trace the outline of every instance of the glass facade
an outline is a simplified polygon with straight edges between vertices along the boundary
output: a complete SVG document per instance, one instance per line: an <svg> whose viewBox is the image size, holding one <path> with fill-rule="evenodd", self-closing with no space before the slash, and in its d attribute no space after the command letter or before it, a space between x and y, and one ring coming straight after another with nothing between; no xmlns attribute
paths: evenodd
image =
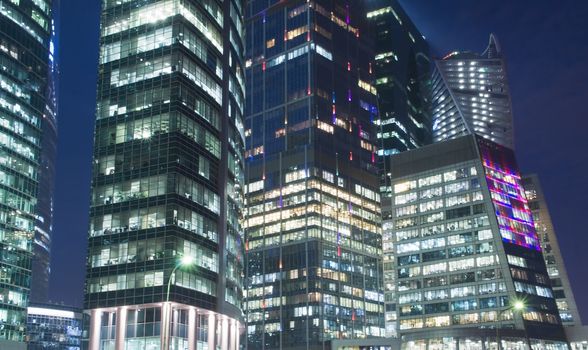
<svg viewBox="0 0 588 350"><path fill-rule="evenodd" d="M24 347L26 327L26 311L30 294L34 238L38 215L37 209L43 200L39 196L50 196L40 184L46 175L41 165L47 155L42 153L44 130L47 126L47 120L54 117L50 95L50 59L52 26L52 2L47 0L23 1L0 1L0 59L2 67L0 76L0 348Z"/></svg>
<svg viewBox="0 0 588 350"><path fill-rule="evenodd" d="M503 328L522 330L530 339L564 341L563 332L554 294L545 265L531 212L512 151L481 137L467 136L393 156L392 163L393 192L391 216L385 218L383 227L384 271L387 331L392 334L403 335L426 331L431 332L464 328ZM520 313L511 307L518 300L523 300L526 306Z"/></svg>
<svg viewBox="0 0 588 350"><path fill-rule="evenodd" d="M57 91L59 74L58 69L58 35L57 31L59 16L60 0L52 0L50 4L52 8L51 37L49 44L48 59L48 71L46 97L46 108L43 115L39 180L39 190L37 198L37 216L35 224L35 232L33 248L34 258L32 264L32 272L33 278L31 282L31 302L38 303L48 303L48 295L50 270L53 211L53 201L55 166L57 146L57 107L58 97Z"/></svg>
<svg viewBox="0 0 588 350"><path fill-rule="evenodd" d="M244 145L243 114L244 87L242 2L210 0L103 0L102 8L99 73L86 287L85 308L90 315L89 350L108 349L121 346L130 349L183 349L198 344L199 348L238 348L242 314L244 244L241 223L243 200L243 149ZM180 266L183 257L191 257L191 266Z"/></svg>
<svg viewBox="0 0 588 350"><path fill-rule="evenodd" d="M247 256L246 279L247 348L252 349L282 349L287 348L324 349L330 339L383 336L383 301L381 293L381 226L376 141L374 121L377 117L377 95L370 66L373 56L364 10L360 2L340 1L255 1L247 2L246 21L248 33L246 44L246 183L246 242Z"/></svg>
<svg viewBox="0 0 588 350"><path fill-rule="evenodd" d="M390 167L390 155L423 146L432 142L429 88L430 70L429 48L427 42L396 0L374 0L365 2L367 7L367 18L370 24L370 34L374 39L375 56L371 66L373 73L373 83L378 93L379 118L375 120L377 131L379 162L382 173L382 183L381 194L390 195L390 182L385 175ZM383 208L384 213L389 208Z"/></svg>
<svg viewBox="0 0 588 350"><path fill-rule="evenodd" d="M31 304L28 309L27 323L28 335L28 350L43 350L47 349L56 350L81 350L81 344L83 323L81 310L73 309L60 306L40 304Z"/></svg>
<svg viewBox="0 0 588 350"><path fill-rule="evenodd" d="M553 226L546 201L539 179L537 175L529 175L523 177L523 183L525 190L525 194L529 202L542 250L547 270L551 283L559 312L560 317L564 326L577 326L581 325L580 317L560 249L554 227Z"/></svg>
<svg viewBox="0 0 588 350"><path fill-rule="evenodd" d="M433 137L436 142L475 133L487 139L512 149L514 145L513 136L512 111L510 93L507 77L506 64L502 54L500 46L495 36L491 34L488 48L481 54L466 52L453 52L442 59L436 60L431 82L432 100Z"/></svg>

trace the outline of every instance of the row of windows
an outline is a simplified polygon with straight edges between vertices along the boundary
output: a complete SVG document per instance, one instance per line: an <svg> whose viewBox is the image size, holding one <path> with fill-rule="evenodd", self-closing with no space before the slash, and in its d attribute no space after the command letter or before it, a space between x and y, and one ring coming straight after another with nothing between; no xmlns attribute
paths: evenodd
<svg viewBox="0 0 588 350"><path fill-rule="evenodd" d="M92 218L90 226L90 232L91 236L96 236L114 234L123 232L162 227L169 225L175 225L218 243L217 225L216 222L188 209L174 205L162 206L148 207L111 214L99 215Z"/></svg>
<svg viewBox="0 0 588 350"><path fill-rule="evenodd" d="M202 185L181 175L173 176L164 174L160 175L100 186L93 190L93 205L112 204L136 199L145 198L172 193L176 193L182 195L198 204L202 205L216 214L220 213L220 200L219 196Z"/></svg>
<svg viewBox="0 0 588 350"><path fill-rule="evenodd" d="M427 277L423 279L423 287L428 288L439 287L447 285L453 285L465 283L472 283L478 281L487 281L502 278L502 271L499 269L492 269L482 270L457 273L449 275L443 275L431 277ZM422 270L420 266L416 266L414 267L407 267L398 270L398 279L413 278L422 276L421 272Z"/></svg>
<svg viewBox="0 0 588 350"><path fill-rule="evenodd" d="M449 302L445 302L428 304L415 304L403 305L399 307L399 316L412 316L416 315L454 312L490 309L499 307L498 297L488 297L487 298L458 300Z"/></svg>
<svg viewBox="0 0 588 350"><path fill-rule="evenodd" d="M434 185L443 183L444 182L455 181L455 180L477 175L477 171L475 167L465 168L448 171L442 174L437 174L424 177L420 178L416 180L409 180L404 182L398 183L394 185L394 193L398 194L415 189Z"/></svg>
<svg viewBox="0 0 588 350"><path fill-rule="evenodd" d="M96 147L103 147L127 142L135 140L149 139L155 135L163 134L175 131L179 131L193 139L216 157L220 159L220 140L212 133L206 129L199 123L179 112L172 112L147 117L97 129L96 142Z"/></svg>
<svg viewBox="0 0 588 350"><path fill-rule="evenodd" d="M165 255L165 247L163 238L153 238L143 240L127 242L91 248L89 254L90 266L94 268L106 266L148 261L162 259ZM215 252L202 246L186 240L180 240L176 248L183 256L189 256L193 257L195 262L198 266L214 272L218 272L218 254Z"/></svg>
<svg viewBox="0 0 588 350"><path fill-rule="evenodd" d="M162 21L178 14L184 17L191 23L221 52L223 51L223 45L222 36L220 32L216 27L195 5L188 1L184 0L165 0L151 4L133 8L129 13L106 19L102 26L102 36L106 36L118 33L144 25L152 24L158 21ZM218 22L218 25L222 25L222 13L213 0L204 1L211 6L205 6ZM215 9L210 8L213 4Z"/></svg>
<svg viewBox="0 0 588 350"><path fill-rule="evenodd" d="M432 275L471 269L490 266L498 264L498 256L489 255L483 257L463 259L454 261L435 263L436 264L412 267L403 267L398 270L398 277L401 278Z"/></svg>
<svg viewBox="0 0 588 350"><path fill-rule="evenodd" d="M446 224L436 224L438 225L429 226L418 229L418 228L399 231L395 231L395 237L397 243L405 240L415 239L421 237L427 237L440 234L446 232ZM492 231L488 229L476 231L473 236L472 233L462 233L460 234L447 236L447 245L454 245L472 242L476 239L480 241L492 239ZM384 240L385 243L393 243L394 232L387 232L385 227Z"/></svg>
<svg viewBox="0 0 588 350"><path fill-rule="evenodd" d="M45 44L48 36L48 25L47 21L40 13L33 9L31 10L30 17L23 15L21 11L15 10L9 5L5 3L0 3L0 14L13 22L20 27L39 43ZM45 30L41 31L35 27L38 25ZM36 23L31 22L30 19L34 20Z"/></svg>
<svg viewBox="0 0 588 350"><path fill-rule="evenodd" d="M486 226L489 226L489 220L488 216L481 216L467 219L448 221L445 223L446 231L450 232L453 231L457 231L468 230L474 228L478 228ZM445 220L445 213L442 212L416 217L395 220L394 225L396 229L402 229L419 225L433 223L443 221Z"/></svg>
<svg viewBox="0 0 588 350"><path fill-rule="evenodd" d="M477 192L463 194L455 196L451 196L444 199L439 199L421 203L417 206L418 205L410 205L398 208L395 209L396 217L399 217L411 215L415 215L418 213L424 213L430 211L453 207L455 206L467 204L471 202L474 202L483 200L483 194L479 191L475 191Z"/></svg>
<svg viewBox="0 0 588 350"><path fill-rule="evenodd" d="M418 200L429 199L442 196L444 194L451 194L469 190L470 189L480 188L479 180L475 178L471 180L455 182L444 186L436 187L429 188L418 192L408 192L410 193L396 195L394 200L396 205L400 205L409 203L414 202Z"/></svg>
<svg viewBox="0 0 588 350"><path fill-rule="evenodd" d="M484 243L473 245L469 245L454 247L447 249L437 250L420 254L415 254L400 256L397 259L398 266L402 266L435 261L480 254L492 253L494 250L493 242L484 242Z"/></svg>
<svg viewBox="0 0 588 350"><path fill-rule="evenodd" d="M485 312L464 314L459 314L448 316L441 316L413 319L405 319L399 321L401 331L402 330L416 329L423 328L446 327L453 325L464 325L482 323L491 322L495 322L499 319L496 311ZM502 319L511 319L513 315L509 315L503 312Z"/></svg>
<svg viewBox="0 0 588 350"><path fill-rule="evenodd" d="M121 290L143 288L163 286L164 282L164 276L163 271L148 271L111 276L94 278L88 278L88 293L96 293ZM216 295L216 283L205 278L181 271L175 272L175 280L172 284L210 295Z"/></svg>
<svg viewBox="0 0 588 350"><path fill-rule="evenodd" d="M222 104L222 88L205 70L186 56L173 57L169 55L162 57L155 58L148 60L142 60L138 63L120 68L113 69L110 74L110 87L119 87L170 74L177 71L183 74L189 79L202 89L219 104Z"/></svg>

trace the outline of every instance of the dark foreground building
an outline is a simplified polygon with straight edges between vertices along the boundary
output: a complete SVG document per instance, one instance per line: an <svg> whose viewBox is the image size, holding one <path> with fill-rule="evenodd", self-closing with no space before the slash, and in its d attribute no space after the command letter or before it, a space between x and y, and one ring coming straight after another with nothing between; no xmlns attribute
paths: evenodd
<svg viewBox="0 0 588 350"><path fill-rule="evenodd" d="M51 196L50 190L42 185L52 182L51 173L44 173L46 164L54 154L43 154L45 143L51 141L53 131L46 128L55 128L54 107L52 99L52 72L50 59L52 55L52 1L1 1L0 6L0 103L0 293L0 349L25 349L26 311L30 297L33 254L43 254L38 276L40 282L47 282L48 246L39 248L36 242L42 228L49 237L50 231L38 219L46 213L42 210ZM40 283L40 294L46 293L46 284ZM50 215L45 215L44 220L50 220Z"/></svg>
<svg viewBox="0 0 588 350"><path fill-rule="evenodd" d="M247 45L246 170L246 230L247 266L246 277L247 348L252 349L327 349L329 339L383 336L383 301L381 293L381 237L376 138L373 123L377 116L377 94L369 71L373 56L363 2L338 0L300 1L271 1L249 0L246 15Z"/></svg>
<svg viewBox="0 0 588 350"><path fill-rule="evenodd" d="M365 1L367 9L367 18L370 24L370 36L374 38L375 57L371 67L373 71L373 81L378 93L379 111L379 117L376 121L378 128L378 151L381 161L389 161L390 155L416 148L430 143L432 138L430 108L429 85L431 62L429 58L429 50L428 43L396 0L372 0ZM388 163L381 168L389 169Z"/></svg>
<svg viewBox="0 0 588 350"><path fill-rule="evenodd" d="M89 250L84 309L91 315L88 344L89 350L126 349L239 349L239 335L243 328L241 307L243 258L242 232L241 228L243 163L242 156L244 141L242 117L243 84L241 0L191 0L103 0L102 7L100 54L89 241Z"/></svg>
<svg viewBox="0 0 588 350"><path fill-rule="evenodd" d="M565 338L555 296L544 260L539 239L512 150L478 136L464 136L393 156L391 174L393 182L392 217L384 221L384 272L387 309L395 310L397 321L387 323L402 339L402 346L407 349L453 348L459 343L459 349L496 349L496 337L501 338L502 349L523 348L530 344L535 349L567 349Z"/></svg>

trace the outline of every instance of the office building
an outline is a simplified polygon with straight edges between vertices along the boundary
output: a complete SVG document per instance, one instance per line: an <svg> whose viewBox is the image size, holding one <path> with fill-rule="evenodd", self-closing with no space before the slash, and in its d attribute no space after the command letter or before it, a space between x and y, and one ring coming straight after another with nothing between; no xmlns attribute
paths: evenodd
<svg viewBox="0 0 588 350"><path fill-rule="evenodd" d="M46 108L43 114L39 179L39 189L37 199L37 215L35 225L35 234L33 244L33 252L31 289L30 300L34 303L47 303L49 299L48 295L49 287L52 233L53 227L53 202L55 167L57 147L57 113L59 69L58 64L58 34L57 30L59 17L60 0L53 0L47 5L52 7L51 37L49 45L48 62L48 71L46 95Z"/></svg>
<svg viewBox="0 0 588 350"><path fill-rule="evenodd" d="M374 121L377 117L377 92L371 81L370 66L373 56L362 2L337 0L295 1L254 1L248 2L246 16L247 36L246 79L247 83L246 114L246 238L247 260L246 283L247 349L328 349L330 339L365 338L383 335L383 302L381 292L381 230L379 186Z"/></svg>
<svg viewBox="0 0 588 350"><path fill-rule="evenodd" d="M367 18L370 24L370 34L374 40L375 56L370 68L373 70L373 82L378 94L378 117L375 121L377 133L378 161L380 172L380 195L388 199L392 194L391 179L389 175L391 155L417 148L430 143L432 139L432 127L429 83L431 66L428 43L396 0L376 0L365 2L367 7ZM389 216L392 208L386 204L391 202L384 200L381 208L383 217ZM394 336L393 331L387 331L386 336ZM391 317L394 313L387 312L385 317Z"/></svg>
<svg viewBox="0 0 588 350"><path fill-rule="evenodd" d="M370 35L374 40L375 56L371 68L373 72L373 81L378 93L379 118L376 118L379 161L384 174L389 167L390 155L423 146L431 142L430 90L429 85L431 66L428 43L396 0L365 1L367 9L367 18L370 24ZM386 186L385 191L390 191Z"/></svg>
<svg viewBox="0 0 588 350"><path fill-rule="evenodd" d="M44 196L50 195L40 185L49 174L43 174L42 164L48 155L41 153L45 138L44 130L54 117L50 98L51 74L50 62L52 33L52 1L2 1L0 5L0 59L2 66L0 73L0 249L2 253L0 260L0 349L25 349L26 311L30 295L34 240L36 233L38 207L42 206Z"/></svg>
<svg viewBox="0 0 588 350"><path fill-rule="evenodd" d="M512 108L505 60L499 43L494 35L490 35L489 44L485 51L481 54L470 52L454 52L449 54L442 59L435 60L431 84L432 100L433 140L437 142L475 133L487 139L512 149L514 145L513 134Z"/></svg>
<svg viewBox="0 0 588 350"><path fill-rule="evenodd" d="M535 173L531 175L524 176L522 180L526 195L534 220L537 233L540 241L545 262L558 308L560 317L564 326L578 326L582 325L580 317L562 256L557 237L550 215L543 190L540 183L539 178Z"/></svg>
<svg viewBox="0 0 588 350"><path fill-rule="evenodd" d="M242 1L192 0L103 0L102 7L99 71L87 272L84 309L90 316L88 346L89 350L123 349L239 349L239 334L243 330L241 303L244 254L241 229L244 132L242 118L244 79L242 61Z"/></svg>
<svg viewBox="0 0 588 350"><path fill-rule="evenodd" d="M81 348L83 317L81 310L76 309L59 305L41 304L31 304L28 308L27 324L28 334L28 350L80 350Z"/></svg>
<svg viewBox="0 0 588 350"><path fill-rule="evenodd" d="M457 346L461 349L496 349L496 337L501 338L502 348L515 348L531 344L536 349L547 348L554 349L567 348L554 294L543 258L540 242L512 150L481 137L472 135L442 142L393 156L391 174L393 182L392 216L385 219L383 229L384 271L388 331L402 337L403 348L414 349L453 347Z"/></svg>

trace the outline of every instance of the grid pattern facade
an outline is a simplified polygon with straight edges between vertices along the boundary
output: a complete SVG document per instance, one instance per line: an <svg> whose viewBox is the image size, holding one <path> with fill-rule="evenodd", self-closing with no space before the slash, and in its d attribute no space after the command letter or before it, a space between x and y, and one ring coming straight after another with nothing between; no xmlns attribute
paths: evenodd
<svg viewBox="0 0 588 350"><path fill-rule="evenodd" d="M442 59L435 61L435 68L431 79L432 101L433 140L437 142L475 133L487 139L512 149L514 145L513 137L512 110L505 62L498 43L495 37L491 35L488 48L481 54L466 52L453 52Z"/></svg>
<svg viewBox="0 0 588 350"><path fill-rule="evenodd" d="M14 344L25 341L26 319L26 308L29 301L33 252L33 243L37 214L40 174L42 131L46 116L49 73L49 56L51 32L51 1L44 0L28 1L0 1L0 59L2 67L0 74L0 343L9 342Z"/></svg>
<svg viewBox="0 0 588 350"><path fill-rule="evenodd" d="M114 341L130 345L147 339L158 344L166 337L161 332L176 313L185 312L210 315L214 323L225 319L236 328L241 317L242 276L244 255L241 230L244 134L242 118L244 93L241 1L151 0L103 0L102 9L98 90L86 287L85 308L92 316L91 329L98 330L100 324L109 325L113 312L118 325L131 323L132 310L154 308L153 304L168 300L173 304L158 305L163 327L148 336L143 333L116 332ZM90 335L90 349L109 349L115 343L99 331ZM178 268L176 274L171 273L185 255L193 258L193 266Z"/></svg>
<svg viewBox="0 0 588 350"><path fill-rule="evenodd" d="M564 326L577 326L581 325L580 315L578 311L570 282L567 273L554 228L551 219L546 201L539 179L537 175L524 176L523 181L525 191L533 217L540 242L548 273L554 293L559 312L560 317Z"/></svg>
<svg viewBox="0 0 588 350"><path fill-rule="evenodd" d="M386 302L386 329L389 336L465 328L510 328L525 330L530 338L564 340L553 292L540 250L539 242L512 151L482 138L464 137L447 144L456 148L436 150L442 143L409 152L400 160L393 159L393 166L416 170L402 170L404 174L393 178L393 212L383 226L385 298ZM525 300L526 308L521 312L516 312L509 308L515 300ZM460 156L460 152L470 153L470 157ZM431 163L433 157L444 158Z"/></svg>
<svg viewBox="0 0 588 350"><path fill-rule="evenodd" d="M247 36L246 177L246 236L247 262L246 281L247 345L249 349L327 349L329 339L381 336L383 327L380 263L381 237L376 151L373 124L377 111L376 89L371 85L369 40L366 31L365 12L358 1L261 1L249 1L246 16Z"/></svg>

